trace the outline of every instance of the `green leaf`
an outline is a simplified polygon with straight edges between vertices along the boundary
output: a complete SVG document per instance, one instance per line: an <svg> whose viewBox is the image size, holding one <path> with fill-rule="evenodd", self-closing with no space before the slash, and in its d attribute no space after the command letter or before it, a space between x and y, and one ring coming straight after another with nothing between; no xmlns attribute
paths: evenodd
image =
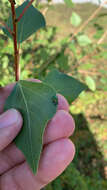
<svg viewBox="0 0 107 190"><path fill-rule="evenodd" d="M46 77L44 81L45 82L50 85L54 87L57 92L58 93L62 94L69 102L70 103L74 101L78 96L81 92L87 88L87 86L80 82L76 79L72 77L58 71L58 70L55 69L49 73Z"/></svg>
<svg viewBox="0 0 107 190"><path fill-rule="evenodd" d="M78 37L77 35L77 40L80 46L86 46L92 43L88 36L86 35L79 35Z"/></svg>
<svg viewBox="0 0 107 190"><path fill-rule="evenodd" d="M45 27L45 20L43 15L32 5L27 9L27 10L19 22L18 21L17 28L17 39L18 43L20 43L27 39L30 36L35 32L42 27ZM22 5L17 8L16 9L16 14L17 18L18 18L20 14L21 14L23 10L27 5L29 1L25 1ZM7 26L13 30L12 19L12 17L11 14L7 22ZM11 39L12 37L9 32L8 32L6 28L3 29L3 30L5 34L7 34Z"/></svg>
<svg viewBox="0 0 107 190"><path fill-rule="evenodd" d="M75 27L77 27L81 24L82 20L81 18L77 13L73 12L71 17L70 18L70 23Z"/></svg>
<svg viewBox="0 0 107 190"><path fill-rule="evenodd" d="M88 76L86 78L86 83L90 90L95 91L96 90L96 86L95 82L92 77Z"/></svg>
<svg viewBox="0 0 107 190"><path fill-rule="evenodd" d="M100 80L100 82L104 84L105 85L107 85L107 77L102 77Z"/></svg>
<svg viewBox="0 0 107 190"><path fill-rule="evenodd" d="M76 58L77 54L77 50L76 46L72 41L70 44L69 42L69 47L70 49L73 53Z"/></svg>
<svg viewBox="0 0 107 190"><path fill-rule="evenodd" d="M107 73L107 71L103 69L99 69L99 72L104 75L106 75Z"/></svg>
<svg viewBox="0 0 107 190"><path fill-rule="evenodd" d="M40 158L40 155L42 148L44 130L46 126L48 121L53 117L56 112L57 106L57 101L56 92L50 87L46 84L42 83L38 83L26 81L21 81L17 83L16 84L11 94L8 98L5 105L5 110L12 108L19 110L23 117L23 121L24 121L22 130L16 138L15 141L16 146L24 153L25 157L33 172L34 173L36 173L38 167L38 163Z"/></svg>
<svg viewBox="0 0 107 190"><path fill-rule="evenodd" d="M96 35L95 33L93 37L96 39L100 39L104 33L104 30L98 30L96 33Z"/></svg>
<svg viewBox="0 0 107 190"><path fill-rule="evenodd" d="M64 0L65 4L69 7L73 7L73 3L72 0Z"/></svg>
<svg viewBox="0 0 107 190"><path fill-rule="evenodd" d="M79 64L81 65L77 68L81 70L81 69L86 70L87 70L91 69L95 67L95 65L91 63L87 63L85 64Z"/></svg>
<svg viewBox="0 0 107 190"><path fill-rule="evenodd" d="M105 59L107 59L107 51L102 52L104 51L102 51L100 54L100 56L104 58Z"/></svg>

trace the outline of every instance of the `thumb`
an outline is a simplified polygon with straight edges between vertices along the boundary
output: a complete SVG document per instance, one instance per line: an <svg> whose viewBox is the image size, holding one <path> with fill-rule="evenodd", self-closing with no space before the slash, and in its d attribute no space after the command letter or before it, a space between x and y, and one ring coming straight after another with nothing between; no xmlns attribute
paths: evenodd
<svg viewBox="0 0 107 190"><path fill-rule="evenodd" d="M21 115L18 111L14 109L11 109L7 111L1 115L0 116L0 151L1 151L11 143L16 136L20 130L22 125L22 119Z"/></svg>

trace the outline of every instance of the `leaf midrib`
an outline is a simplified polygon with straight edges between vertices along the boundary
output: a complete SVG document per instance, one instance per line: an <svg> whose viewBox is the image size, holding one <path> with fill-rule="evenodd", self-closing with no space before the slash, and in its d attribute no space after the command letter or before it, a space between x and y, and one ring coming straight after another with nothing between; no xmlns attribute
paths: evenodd
<svg viewBox="0 0 107 190"><path fill-rule="evenodd" d="M34 171L35 169L35 165L33 157L33 153L32 140L31 135L32 137L31 133L30 122L30 116L28 107L26 99L24 94L23 89L20 83L18 83L19 87L20 90L23 98L24 102L27 112L28 118L27 116L28 122L27 126L28 124L29 133L29 140L31 148L30 151L31 151L31 155Z"/></svg>

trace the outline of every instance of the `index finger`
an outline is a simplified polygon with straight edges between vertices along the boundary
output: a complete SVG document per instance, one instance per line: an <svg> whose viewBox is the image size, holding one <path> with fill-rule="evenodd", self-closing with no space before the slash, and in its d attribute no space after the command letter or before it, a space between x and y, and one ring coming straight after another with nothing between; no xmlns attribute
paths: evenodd
<svg viewBox="0 0 107 190"><path fill-rule="evenodd" d="M7 98L11 92L15 84L9 84L9 85L3 88L0 88L0 115L3 111L4 105Z"/></svg>

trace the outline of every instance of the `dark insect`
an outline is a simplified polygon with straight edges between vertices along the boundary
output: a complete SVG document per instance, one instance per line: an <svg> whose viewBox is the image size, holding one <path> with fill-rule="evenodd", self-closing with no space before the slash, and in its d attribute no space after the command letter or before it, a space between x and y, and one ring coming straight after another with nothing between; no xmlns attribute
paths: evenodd
<svg viewBox="0 0 107 190"><path fill-rule="evenodd" d="M53 96L52 99L53 104L56 106L58 105L58 100L57 96Z"/></svg>

